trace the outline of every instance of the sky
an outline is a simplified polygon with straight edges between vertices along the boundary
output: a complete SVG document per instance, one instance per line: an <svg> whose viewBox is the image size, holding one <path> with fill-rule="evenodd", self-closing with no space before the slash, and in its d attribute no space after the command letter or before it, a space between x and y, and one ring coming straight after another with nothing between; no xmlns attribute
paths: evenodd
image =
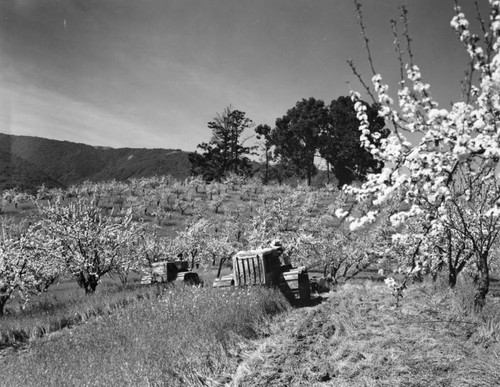
<svg viewBox="0 0 500 387"><path fill-rule="evenodd" d="M100 146L194 150L199 143L210 140L211 133L206 124L229 105L244 112L256 124L267 124L273 127L276 120L303 98L319 98L327 103L354 90L364 91L345 61L352 59L366 80L371 78L353 0L0 0L0 133L36 136ZM467 64L467 56L450 25L453 14L453 0L361 0L376 71L390 84L392 91L397 86L399 67L393 44L390 19L398 19L400 5L408 5L413 54L425 81L431 84L431 93L443 108L460 97L460 82ZM473 0L461 0L471 23L475 17ZM486 17L487 0L478 0Z"/></svg>

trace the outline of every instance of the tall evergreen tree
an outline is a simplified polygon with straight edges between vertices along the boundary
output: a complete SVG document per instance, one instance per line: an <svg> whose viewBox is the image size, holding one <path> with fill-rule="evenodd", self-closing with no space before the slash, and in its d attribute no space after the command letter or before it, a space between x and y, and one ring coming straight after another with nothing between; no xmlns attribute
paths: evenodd
<svg viewBox="0 0 500 387"><path fill-rule="evenodd" d="M251 173L251 166L249 158L247 156L252 154L253 147L244 146L245 139L241 138L245 130L253 126L253 121L245 116L245 112L235 109L231 105L224 109L222 113L218 113L214 119L208 123L208 128L212 130L212 138L208 143L204 142L198 146L204 153L193 152L189 157L192 166L191 170L194 175L201 175L207 180L219 180L224 177L227 173L231 172L242 175Z"/></svg>
<svg viewBox="0 0 500 387"><path fill-rule="evenodd" d="M258 140L264 139L260 145L259 145L264 153L264 171L263 182L265 185L269 181L269 177L270 163L272 159L272 154L271 150L272 146L271 138L270 133L271 135L271 126L263 124L256 126L255 130L256 136Z"/></svg>

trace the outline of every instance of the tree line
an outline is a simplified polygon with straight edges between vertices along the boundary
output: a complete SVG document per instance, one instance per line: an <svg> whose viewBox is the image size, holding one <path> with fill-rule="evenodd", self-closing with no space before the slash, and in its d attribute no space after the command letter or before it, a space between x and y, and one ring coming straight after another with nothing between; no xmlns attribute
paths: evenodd
<svg viewBox="0 0 500 387"><path fill-rule="evenodd" d="M253 172L251 156L261 155L260 175L264 183L274 180L280 182L287 178L295 176L304 179L311 185L312 179L318 172L316 159L320 158L326 161L328 174L330 170L337 180L339 188L354 181L363 181L368 173L379 173L383 167L382 163L360 144L359 122L352 98L342 96L327 105L320 99L312 98L300 100L281 117L277 118L273 129L267 124L257 125L254 129L254 135L259 141L258 145L246 145L251 136L245 132L256 125L244 112L229 106L208 123L208 127L212 132L211 140L198 145L200 152L191 153L189 158L192 166L191 174L202 176L206 181L219 180L231 173L249 175ZM369 118L371 136L379 142L388 137L389 131L385 126L385 121L379 115L379 105L364 103Z"/></svg>

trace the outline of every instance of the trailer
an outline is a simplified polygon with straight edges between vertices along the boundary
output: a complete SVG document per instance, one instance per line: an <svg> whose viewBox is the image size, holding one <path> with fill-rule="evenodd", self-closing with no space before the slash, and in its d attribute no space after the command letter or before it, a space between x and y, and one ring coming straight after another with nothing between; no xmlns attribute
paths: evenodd
<svg viewBox="0 0 500 387"><path fill-rule="evenodd" d="M141 280L141 284L164 283L181 283L189 285L198 285L202 283L197 273L189 269L189 262L184 260L179 260L175 261L161 261L152 263L149 273L143 276Z"/></svg>
<svg viewBox="0 0 500 387"><path fill-rule="evenodd" d="M232 273L225 276L219 276L224 260L221 260L217 277L212 286L220 288L235 286L237 287L250 286L266 286L279 288L288 299L294 303L303 303L309 301L311 297L311 291L308 273L305 266L294 268L289 264L282 262L280 258L284 249L280 246L253 250L241 251L235 254L232 258Z"/></svg>

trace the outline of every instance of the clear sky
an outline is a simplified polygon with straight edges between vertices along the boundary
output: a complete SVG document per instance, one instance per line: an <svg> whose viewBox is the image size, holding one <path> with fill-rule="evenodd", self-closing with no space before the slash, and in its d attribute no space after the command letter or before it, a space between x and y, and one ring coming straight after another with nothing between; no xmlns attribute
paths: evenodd
<svg viewBox="0 0 500 387"><path fill-rule="evenodd" d="M370 75L352 0L0 0L0 132L35 136L114 147L177 148L190 151L211 137L206 123L228 105L244 111L255 123L271 125L300 99L311 97L323 99L326 103L348 93L351 88L363 91L345 61L351 57L368 80ZM392 43L390 19L398 17L400 4L408 5L414 55L426 81L431 83L433 96L445 107L460 94L460 82L467 64L467 55L449 25L453 13L453 0L362 0L367 30L371 40L376 70L393 85L397 82L398 64ZM473 0L461 0L471 22L475 18ZM485 10L488 0L479 0Z"/></svg>

